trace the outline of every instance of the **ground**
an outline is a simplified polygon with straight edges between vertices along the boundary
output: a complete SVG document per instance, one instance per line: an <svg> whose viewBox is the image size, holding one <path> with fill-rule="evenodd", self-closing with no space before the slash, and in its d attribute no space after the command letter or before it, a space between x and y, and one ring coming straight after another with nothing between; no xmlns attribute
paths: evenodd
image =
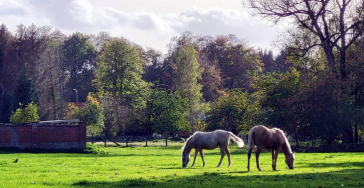
<svg viewBox="0 0 364 188"><path fill-rule="evenodd" d="M258 171L255 164L255 155L252 155L251 172L247 172L247 155L246 148L238 149L236 145L229 145L232 152L232 167L227 167L228 162L226 156L221 167L216 168L220 158L219 149L205 152L206 167L203 168L201 158L197 159L195 167L191 168L182 168L181 155L181 149L182 143L169 143L168 147L163 146L163 142L150 147L139 146L122 148L114 147L100 148L110 154L103 155L66 153L26 153L0 152L0 187L164 187L267 187L271 188L278 187L364 187L364 160L363 153L296 153L295 170L289 170L284 162L284 154L279 154L277 165L278 172L271 169L271 152L265 152L261 154L260 161L263 172ZM17 163L13 163L14 159L19 159Z"/></svg>

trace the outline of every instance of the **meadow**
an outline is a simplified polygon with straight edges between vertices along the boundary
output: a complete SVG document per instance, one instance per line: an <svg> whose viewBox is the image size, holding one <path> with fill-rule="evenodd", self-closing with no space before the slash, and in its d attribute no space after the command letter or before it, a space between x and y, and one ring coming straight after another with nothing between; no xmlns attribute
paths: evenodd
<svg viewBox="0 0 364 188"><path fill-rule="evenodd" d="M246 146L242 149L238 149L236 145L229 145L232 155L232 166L227 168L228 162L227 157L223 160L222 167L216 168L220 158L219 150L205 151L206 167L202 168L202 162L200 156L196 161L196 165L192 168L182 168L181 155L181 149L182 143L170 143L167 148L162 144L148 147L139 146L133 147L99 147L104 151L109 153L104 155L77 153L30 153L0 152L0 187L122 187L176 187L180 188L187 187L279 187L313 187L317 188L330 187L364 187L364 160L363 153L296 153L295 170L289 170L284 162L284 156L281 152L278 158L277 171L273 171L271 167L271 152L263 152L260 157L261 168L265 171L258 171L255 164L255 155L252 156L251 167L252 171L248 172L246 167L247 163L247 155ZM14 159L19 159L17 163L13 163Z"/></svg>

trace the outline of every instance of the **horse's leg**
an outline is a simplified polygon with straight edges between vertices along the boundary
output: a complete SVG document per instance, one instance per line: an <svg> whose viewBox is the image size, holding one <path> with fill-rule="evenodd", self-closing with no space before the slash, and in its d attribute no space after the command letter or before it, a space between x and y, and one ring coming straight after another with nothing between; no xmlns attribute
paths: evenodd
<svg viewBox="0 0 364 188"><path fill-rule="evenodd" d="M248 163L247 168L249 172L250 170L250 160L253 148L250 148L248 152Z"/></svg>
<svg viewBox="0 0 364 188"><path fill-rule="evenodd" d="M195 161L198 154L198 150L196 149L195 148L195 152L193 164L191 166L192 168L195 164Z"/></svg>
<svg viewBox="0 0 364 188"><path fill-rule="evenodd" d="M261 152L262 148L261 147L257 147L256 155L256 159L257 169L258 167L259 171L264 171L260 168L259 163L259 156Z"/></svg>
<svg viewBox="0 0 364 188"><path fill-rule="evenodd" d="M199 149L200 155L202 159L203 163L203 167L205 167L205 163L203 151L201 148L200 151Z"/></svg>
<svg viewBox="0 0 364 188"><path fill-rule="evenodd" d="M231 166L231 159L230 152L227 146L225 150L225 151L228 157L229 164L228 167Z"/></svg>
<svg viewBox="0 0 364 188"><path fill-rule="evenodd" d="M277 159L279 152L281 149L281 147L278 147L275 151L274 159L274 163L273 170L276 170L276 165Z"/></svg>
<svg viewBox="0 0 364 188"><path fill-rule="evenodd" d="M225 150L224 152L225 148L220 146L221 155L221 159L217 167L220 167L223 159L225 155Z"/></svg>
<svg viewBox="0 0 364 188"><path fill-rule="evenodd" d="M276 164L275 160L274 153L275 150L273 148L272 151L272 166L273 170L276 170ZM276 152L277 152L278 151L276 151Z"/></svg>

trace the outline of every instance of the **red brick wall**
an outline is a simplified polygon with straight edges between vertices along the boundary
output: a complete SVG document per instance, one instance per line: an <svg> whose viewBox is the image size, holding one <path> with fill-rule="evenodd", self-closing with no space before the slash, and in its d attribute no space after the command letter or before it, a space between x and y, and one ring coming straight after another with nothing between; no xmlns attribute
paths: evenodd
<svg viewBox="0 0 364 188"><path fill-rule="evenodd" d="M84 150L86 147L86 123L81 122L75 125L53 125L45 124L33 123L26 125L0 125L0 148L15 148L26 149L24 148L33 149L51 149L64 150L73 149Z"/></svg>

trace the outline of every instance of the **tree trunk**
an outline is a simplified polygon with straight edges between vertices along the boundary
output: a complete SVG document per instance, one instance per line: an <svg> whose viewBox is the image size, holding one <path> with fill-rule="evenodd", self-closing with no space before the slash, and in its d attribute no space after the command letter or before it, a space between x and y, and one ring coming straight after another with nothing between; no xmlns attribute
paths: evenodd
<svg viewBox="0 0 364 188"><path fill-rule="evenodd" d="M299 142L297 132L295 127L294 129L295 136L296 144L296 148L299 148Z"/></svg>
<svg viewBox="0 0 364 188"><path fill-rule="evenodd" d="M146 146L145 144L146 148L148 145L147 141L148 137L147 134L145 139L146 141Z"/></svg>
<svg viewBox="0 0 364 188"><path fill-rule="evenodd" d="M354 127L355 130L354 135L354 143L359 143L358 127L358 124L355 124Z"/></svg>
<svg viewBox="0 0 364 188"><path fill-rule="evenodd" d="M166 137L166 146L167 148L167 143L168 137Z"/></svg>
<svg viewBox="0 0 364 188"><path fill-rule="evenodd" d="M94 134L92 132L91 136L92 134L92 144L94 144Z"/></svg>
<svg viewBox="0 0 364 188"><path fill-rule="evenodd" d="M344 128L343 132L342 141L343 144L348 144L353 143L354 138L353 135L353 129L351 125L350 126L346 126L348 127Z"/></svg>

